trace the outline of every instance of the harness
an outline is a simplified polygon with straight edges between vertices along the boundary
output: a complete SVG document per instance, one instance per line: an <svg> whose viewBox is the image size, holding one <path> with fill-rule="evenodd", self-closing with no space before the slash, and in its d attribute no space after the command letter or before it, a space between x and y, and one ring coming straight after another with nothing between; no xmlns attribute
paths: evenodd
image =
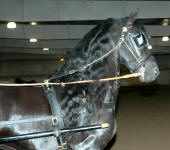
<svg viewBox="0 0 170 150"><path fill-rule="evenodd" d="M62 150L67 149L67 145L63 141L61 134L71 132L80 132L90 130L108 128L109 124L106 123L102 124L85 126L74 128L69 129L65 129L61 107L60 106L55 93L54 87L47 84L47 85L43 87L44 92L50 106L52 114L51 116L45 116L38 118L34 118L26 119L11 121L4 121L0 122L0 126L2 126L14 124L24 123L49 120L49 119L52 120L53 130L51 131L33 133L29 134L25 134L17 136L8 137L0 138L0 144L1 144L13 141L24 140L28 139L44 137L51 136L55 136L57 139L58 146L60 150ZM123 27L122 29L120 38L116 46L112 48L112 49L102 56L86 65L81 67L78 69L74 69L62 74L57 75L59 76L52 77L45 81L47 83L52 80L66 76L79 72L80 72L86 69L111 54L115 49L120 48L120 46L124 43L127 48L133 56L137 61L139 65L133 70L135 71L139 69L139 67L142 67L144 72L145 67L144 65L147 60L152 56L148 55L145 59L141 59L140 54L137 54L137 57L133 50L134 49L136 49L132 46L136 43L137 48L142 48L148 44L148 41L143 45L140 47L139 43L137 43L137 37L132 37L132 36L128 34L128 38L131 42L130 46L129 46L124 37L125 37L125 33L128 33L128 29L127 27ZM104 103L103 107L106 109L115 109L115 102L111 102L113 103ZM144 37L143 34L142 37Z"/></svg>
<svg viewBox="0 0 170 150"><path fill-rule="evenodd" d="M62 112L61 108L56 97L56 96L53 86L48 86L50 85L43 87L45 95L48 100L51 110L52 114L54 117L52 118L52 122L54 134L57 140L57 142L59 149L67 149L66 144L67 143L63 143L62 137L60 136L60 132L58 132L62 129L64 129L64 124Z"/></svg>
<svg viewBox="0 0 170 150"><path fill-rule="evenodd" d="M147 39L143 33L141 33L141 35L145 41L145 42L140 45L137 41L139 40L137 40L139 36L140 35L134 36L130 36L132 35L128 34L128 38L130 42L130 47L127 43L124 38L125 34L126 33L128 28L127 27L123 27L122 30L121 37L119 40L118 44L114 47L108 52L102 56L88 64L84 65L86 66L81 67L78 69L68 71L68 73L61 74L57 76L53 77L52 77L48 80L45 81L47 82L54 79L60 78L66 76L82 71L96 63L102 59L106 57L111 54L114 50L121 46L122 43L124 43L128 49L137 61L138 62L138 66L133 70L134 72L138 70L140 66L144 69L143 70L144 72L145 63L151 56L151 54L149 55L144 59L142 57L138 52L137 55L138 53L138 57L135 55L132 49L134 48L136 50L136 48L138 48L140 49L148 45L148 43ZM59 102L54 102L56 103L55 106L52 102L53 100L56 101L56 98L55 93L53 87L52 88L46 87L48 88L44 88L45 93L47 98L49 102L53 113L52 114L59 117L58 121L62 123L59 124L59 126L54 125L54 130L57 134L56 138L59 134L58 133L58 129L59 130L64 127L64 125L61 114L61 109L58 103ZM111 102L109 103L104 103L103 106L104 109L110 109L115 110L115 102ZM57 112L53 112L54 109L58 109L58 111ZM137 52L139 51L135 51ZM134 47L133 46L134 44Z"/></svg>

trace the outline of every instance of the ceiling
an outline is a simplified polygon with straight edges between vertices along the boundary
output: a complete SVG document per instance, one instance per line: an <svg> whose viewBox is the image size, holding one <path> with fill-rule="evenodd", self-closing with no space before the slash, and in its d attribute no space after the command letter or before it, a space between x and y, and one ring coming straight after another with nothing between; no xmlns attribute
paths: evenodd
<svg viewBox="0 0 170 150"><path fill-rule="evenodd" d="M138 11L137 20L145 25L146 30L148 34L151 38L149 39L150 43L153 47L151 51L158 55L161 54L170 54L170 42L162 42L161 37L165 35L170 36L170 26L162 26L163 19L166 18L166 19L170 18L170 1L131 1L105 0L69 0L71 1L63 0L12 0L0 0L1 3L0 8L0 53L35 54L47 55L46 60L49 55L50 59L52 54L59 58L67 56L79 40L91 29L105 19L110 17L115 18L120 18L126 16L132 12ZM18 24L16 29L7 29L6 25L8 21L14 21ZM38 42L34 43L30 43L29 40L31 38L37 38ZM30 21L36 21L38 24L35 26L30 25ZM46 47L51 49L48 51L44 51L41 49ZM4 58L0 58L1 60Z"/></svg>

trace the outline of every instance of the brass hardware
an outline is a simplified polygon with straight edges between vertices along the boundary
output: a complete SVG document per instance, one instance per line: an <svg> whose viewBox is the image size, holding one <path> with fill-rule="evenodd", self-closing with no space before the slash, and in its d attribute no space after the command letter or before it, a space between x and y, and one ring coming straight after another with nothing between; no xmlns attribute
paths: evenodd
<svg viewBox="0 0 170 150"><path fill-rule="evenodd" d="M61 143L63 144L59 146L58 149L59 150L67 150L67 143Z"/></svg>
<svg viewBox="0 0 170 150"><path fill-rule="evenodd" d="M47 89L48 91L50 89L49 84L49 80L47 79L45 79L44 82Z"/></svg>
<svg viewBox="0 0 170 150"><path fill-rule="evenodd" d="M71 70L70 69L69 74L71 74L75 73L75 70Z"/></svg>
<svg viewBox="0 0 170 150"><path fill-rule="evenodd" d="M59 125L58 124L58 118L56 117L54 118L52 118L52 122L53 126Z"/></svg>
<svg viewBox="0 0 170 150"><path fill-rule="evenodd" d="M86 103L87 99L86 101L86 98L82 98L82 102L85 103Z"/></svg>

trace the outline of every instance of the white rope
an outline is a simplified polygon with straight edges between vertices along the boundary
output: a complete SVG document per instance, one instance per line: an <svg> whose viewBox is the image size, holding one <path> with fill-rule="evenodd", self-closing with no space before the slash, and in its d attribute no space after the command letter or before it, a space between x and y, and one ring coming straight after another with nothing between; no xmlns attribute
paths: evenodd
<svg viewBox="0 0 170 150"><path fill-rule="evenodd" d="M0 83L0 86L16 87L22 87L26 86L24 87L33 86L42 86L55 85L66 86L64 85L79 84L87 83L98 82L102 82L114 80L127 79L127 78L138 77L143 75L143 73L132 73L134 74L129 74L118 77L106 78L101 79L87 80L74 81L68 82L63 82L53 83L47 82L43 83L45 82L41 83L35 83L29 84L31 83L27 84L26 83L22 84L18 84L12 83L13 84L4 83Z"/></svg>

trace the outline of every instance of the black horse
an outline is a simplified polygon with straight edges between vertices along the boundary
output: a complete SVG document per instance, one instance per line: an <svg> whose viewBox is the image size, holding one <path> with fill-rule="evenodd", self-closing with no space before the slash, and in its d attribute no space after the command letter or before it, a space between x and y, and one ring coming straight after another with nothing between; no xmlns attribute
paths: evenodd
<svg viewBox="0 0 170 150"><path fill-rule="evenodd" d="M150 53L147 48L148 41L143 26L138 24L134 24L134 13L128 17L121 19L107 19L86 34L82 40L78 43L73 52L62 69L57 74L53 75L50 79L51 82L65 82L78 80L82 80L106 78L115 76L119 76L119 63L124 64L132 73L143 73L143 75L139 77L142 82L150 82L155 80L159 74L159 70L153 56ZM90 131L75 133L68 133L61 137L67 144L69 149L80 150L98 150L103 149L116 133L115 110L114 104L116 103L119 87L119 80L115 81L100 82L62 86L54 86L56 92L56 96L61 108L65 128L71 128L80 126L97 124L106 122L110 124L109 129L101 129ZM44 94L43 88L39 87L30 87L14 88L4 87L0 89L0 121L22 119L26 117L37 117L50 115L51 111L47 100ZM48 130L52 128L51 122L47 121L37 123L17 124L10 126L5 126L0 128L0 136L5 136L21 134ZM35 139L24 141L8 143L7 145L18 150L52 150L57 149L56 139L52 137ZM104 106L111 105L108 107Z"/></svg>

